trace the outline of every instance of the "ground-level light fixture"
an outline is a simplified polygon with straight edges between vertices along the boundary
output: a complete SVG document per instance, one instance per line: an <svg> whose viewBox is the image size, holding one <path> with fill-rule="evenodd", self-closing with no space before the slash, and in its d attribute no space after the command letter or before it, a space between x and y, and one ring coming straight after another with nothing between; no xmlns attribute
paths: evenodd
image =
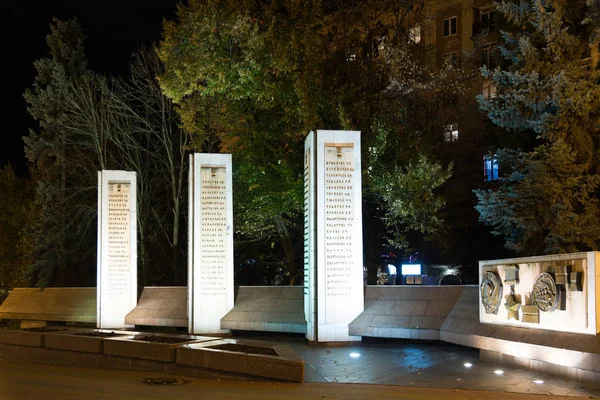
<svg viewBox="0 0 600 400"><path fill-rule="evenodd" d="M350 357L352 358L356 358L360 357L361 354L356 352L352 352L351 354L350 352Z"/></svg>
<svg viewBox="0 0 600 400"><path fill-rule="evenodd" d="M463 364L465 366L463 367L470 368L474 365L472 364L473 363L467 362Z"/></svg>
<svg viewBox="0 0 600 400"><path fill-rule="evenodd" d="M499 369L495 370L492 372L497 375L503 375L504 373L504 371Z"/></svg>

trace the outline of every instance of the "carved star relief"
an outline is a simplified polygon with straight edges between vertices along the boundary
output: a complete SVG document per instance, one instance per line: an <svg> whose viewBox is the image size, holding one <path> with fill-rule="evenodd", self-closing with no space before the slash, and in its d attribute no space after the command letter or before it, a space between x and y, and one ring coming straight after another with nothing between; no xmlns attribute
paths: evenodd
<svg viewBox="0 0 600 400"><path fill-rule="evenodd" d="M512 319L519 320L519 310L521 305L519 296L517 296L513 294L508 294L510 295L505 296L506 303L504 304L506 308L508 313L508 317L507 318L508 320Z"/></svg>

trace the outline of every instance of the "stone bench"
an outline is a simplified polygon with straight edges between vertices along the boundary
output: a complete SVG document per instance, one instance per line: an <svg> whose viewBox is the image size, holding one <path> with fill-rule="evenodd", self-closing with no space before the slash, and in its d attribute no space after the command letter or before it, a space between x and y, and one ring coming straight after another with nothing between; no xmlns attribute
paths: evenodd
<svg viewBox="0 0 600 400"><path fill-rule="evenodd" d="M42 290L35 288L15 288L0 306L0 319L20 320L23 328L46 326L46 322L63 322L96 323L97 305L96 288L46 288Z"/></svg>
<svg viewBox="0 0 600 400"><path fill-rule="evenodd" d="M187 293L188 287L145 287L139 300L136 307L129 313L125 316L125 324L131 325L144 326L181 327L188 328L187 306Z"/></svg>
<svg viewBox="0 0 600 400"><path fill-rule="evenodd" d="M253 287L241 286L237 293L234 308L221 319L221 329L281 332L286 333L306 333L306 322L304 316L304 301L303 286L273 286Z"/></svg>

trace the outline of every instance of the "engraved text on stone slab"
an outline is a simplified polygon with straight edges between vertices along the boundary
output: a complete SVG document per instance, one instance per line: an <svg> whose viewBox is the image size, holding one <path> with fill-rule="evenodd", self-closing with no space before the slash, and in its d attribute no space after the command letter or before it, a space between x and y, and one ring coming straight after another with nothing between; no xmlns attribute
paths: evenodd
<svg viewBox="0 0 600 400"><path fill-rule="evenodd" d="M107 253L108 257L107 270L107 300L112 301L118 301L129 297L130 287L130 233L130 183L108 183L108 232Z"/></svg>
<svg viewBox="0 0 600 400"><path fill-rule="evenodd" d="M324 197L325 215L325 256L326 264L325 273L326 301L331 310L342 309L347 298L352 296L353 287L352 282L352 269L356 259L362 259L362 250L353 245L353 235L355 224L355 180L354 151L352 144L325 144L325 189ZM336 319L335 315L327 315L327 320L332 322Z"/></svg>
<svg viewBox="0 0 600 400"><path fill-rule="evenodd" d="M201 289L202 295L227 295L227 251L226 246L227 242L226 203L226 167L203 167L201 169L201 242L200 252L201 264Z"/></svg>

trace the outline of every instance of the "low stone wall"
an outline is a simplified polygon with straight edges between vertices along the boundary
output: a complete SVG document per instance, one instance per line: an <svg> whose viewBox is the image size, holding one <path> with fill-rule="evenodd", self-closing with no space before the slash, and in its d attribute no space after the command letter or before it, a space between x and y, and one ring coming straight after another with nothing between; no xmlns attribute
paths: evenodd
<svg viewBox="0 0 600 400"><path fill-rule="evenodd" d="M587 382L600 382L600 336L514 327L480 323L478 317L479 303L478 286L466 288L442 325L440 331L440 340L447 342L480 349L481 359L544 373L568 377L570 379Z"/></svg>
<svg viewBox="0 0 600 400"><path fill-rule="evenodd" d="M96 323L96 288L46 288L42 290L35 288L15 288L0 306L0 319L10 319L26 321L42 321Z"/></svg>
<svg viewBox="0 0 600 400"><path fill-rule="evenodd" d="M479 286L366 286L365 309L349 326L350 335L373 337L431 340L437 340L480 349L481 358L545 373L555 374L582 381L600 381L600 336L493 324L479 323ZM304 315L302 287L239 287L234 308L221 319L221 328L226 329L300 333L307 331ZM96 288L48 288L42 292L37 289L15 289L0 307L0 318L28 320L82 322L96 322ZM187 287L145 288L137 308L128 315L126 322L134 325L187 326ZM40 333L0 331L0 344L22 348L44 348L44 335ZM59 340L53 337L50 346L57 348L53 343Z"/></svg>
<svg viewBox="0 0 600 400"><path fill-rule="evenodd" d="M125 316L125 324L130 325L150 326L181 327L188 327L187 306L187 286L183 287L145 287L139 300L136 307L129 313Z"/></svg>
<svg viewBox="0 0 600 400"><path fill-rule="evenodd" d="M535 371L568 377L570 379L588 382L600 382L600 336L489 324L479 323L479 286L432 287L398 286L366 286L365 309L350 325L350 334L369 337L438 340L479 349L482 359Z"/></svg>
<svg viewBox="0 0 600 400"><path fill-rule="evenodd" d="M234 339L224 339L211 342L189 344L177 347L177 363L187 365L243 374L248 374L262 377L299 382L304 382L304 361L299 360L295 355L289 356L293 351L286 345L276 345L266 346L262 342ZM241 357L239 352L211 349L213 345L229 344L252 345L262 347L271 347L280 357L258 354L245 354Z"/></svg>
<svg viewBox="0 0 600 400"><path fill-rule="evenodd" d="M30 332L19 330L0 330L0 354L3 361L86 367L128 369L170 373L179 375L196 376L204 371L212 370L270 379L304 382L304 362L298 358L289 346L254 341L225 339L192 335L142 334L138 332L112 331L113 337L76 336L87 331L79 329L70 329L63 332ZM210 347L224 343L273 348L279 356L265 355L215 349ZM141 336L150 335L176 339L179 343L163 343L159 341L139 340Z"/></svg>
<svg viewBox="0 0 600 400"><path fill-rule="evenodd" d="M275 286L251 287L241 286L238 291L235 301L234 308L221 319L221 329L282 332L287 333L306 333L306 327L304 315L304 299L303 288L299 286Z"/></svg>
<svg viewBox="0 0 600 400"><path fill-rule="evenodd" d="M441 326L452 309L465 287L459 286L367 286L365 294L365 309L349 326L349 334L359 336L429 340L439 340Z"/></svg>

